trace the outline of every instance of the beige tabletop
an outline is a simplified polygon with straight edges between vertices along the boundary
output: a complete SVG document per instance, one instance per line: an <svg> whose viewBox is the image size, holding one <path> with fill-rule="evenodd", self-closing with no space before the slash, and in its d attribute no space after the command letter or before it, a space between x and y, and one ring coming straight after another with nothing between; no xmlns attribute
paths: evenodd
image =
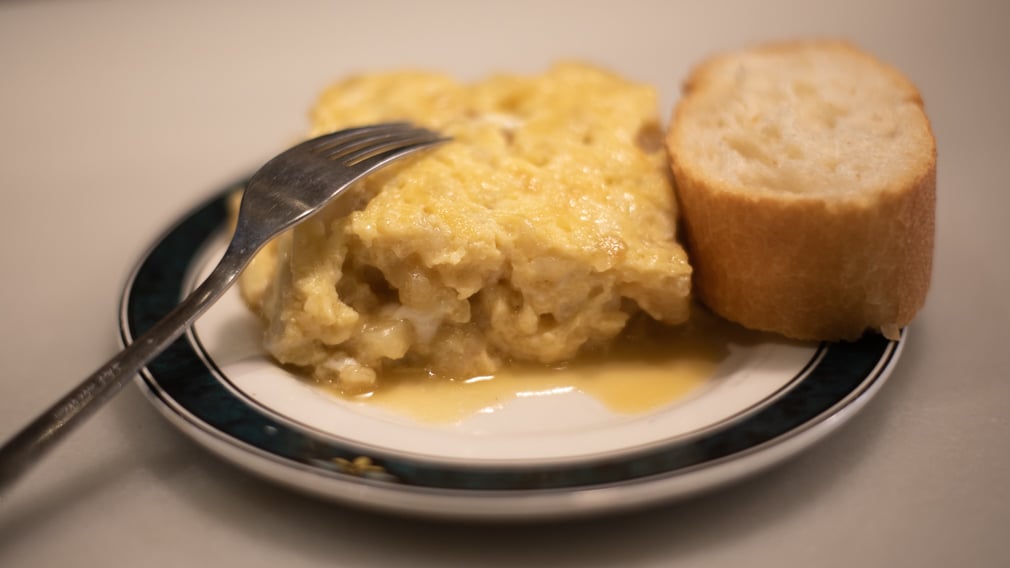
<svg viewBox="0 0 1010 568"><path fill-rule="evenodd" d="M531 525L442 524L350 510L280 488L226 464L179 433L131 385L0 500L0 567L96 566L595 565L616 566L1006 566L1010 560L1010 299L1010 199L1005 172L1010 153L1010 4L997 1L626 1L622 2L515 0L507 2L164 2L16 1L0 4L0 285L0 438L5 438L117 350L117 306L124 281L139 256L173 220L304 133L306 110L324 84L354 71L425 66L472 80L496 71L536 72L558 59L586 59L657 87L666 114L690 66L705 54L762 40L824 35L849 38L905 71L921 88L939 145L938 244L931 297L912 327L901 362L881 392L851 423L802 455L760 476L705 496L627 515Z"/></svg>

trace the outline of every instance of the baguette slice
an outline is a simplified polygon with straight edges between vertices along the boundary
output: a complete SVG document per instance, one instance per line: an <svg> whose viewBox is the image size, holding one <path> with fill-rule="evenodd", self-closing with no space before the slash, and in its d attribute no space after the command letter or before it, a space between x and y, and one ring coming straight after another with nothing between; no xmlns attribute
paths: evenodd
<svg viewBox="0 0 1010 568"><path fill-rule="evenodd" d="M833 41L805 41L767 45L714 57L696 68L685 84L684 95L675 108L666 141L681 208L686 241L694 271L696 296L717 314L748 327L806 340L855 340L869 328L895 339L925 302L930 280L934 238L936 145L919 91L901 73L848 43Z"/></svg>

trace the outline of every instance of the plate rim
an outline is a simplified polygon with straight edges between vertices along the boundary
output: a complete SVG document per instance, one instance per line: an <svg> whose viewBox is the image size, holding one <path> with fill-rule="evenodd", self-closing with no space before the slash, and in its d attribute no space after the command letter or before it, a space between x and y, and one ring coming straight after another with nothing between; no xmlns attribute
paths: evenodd
<svg viewBox="0 0 1010 568"><path fill-rule="evenodd" d="M870 371L861 376L852 389L813 416L761 442L712 458L628 477L598 477L566 484L521 484L511 487L470 486L466 483L447 486L403 483L402 469L386 468L390 456L373 456L358 464L363 455L353 456L355 448L324 463L316 461L298 462L236 437L205 421L164 389L151 369L157 360L142 370L136 381L147 399L174 425L205 448L239 466L281 484L352 505L405 514L440 517L497 520L564 517L622 510L690 495L752 475L802 451L848 421L877 392L892 371L904 346L907 330L903 330L898 341L883 340L882 350ZM223 202L241 183L217 192L183 214L151 244L136 263L123 288L120 304L120 340L128 345L138 324L131 312L134 288L140 273L152 260L155 250L199 215L217 210L217 218L206 235L195 240L182 266L190 266L203 246L210 242L223 221ZM491 472L510 469L507 464L496 463L462 467L463 473ZM197 355L212 374L221 372L206 353ZM175 345L196 351L187 332ZM598 463L577 458L573 460L584 467L598 467ZM188 272L184 270L178 276L180 288ZM411 460L423 462L423 456L411 456ZM448 467L442 461L436 467Z"/></svg>

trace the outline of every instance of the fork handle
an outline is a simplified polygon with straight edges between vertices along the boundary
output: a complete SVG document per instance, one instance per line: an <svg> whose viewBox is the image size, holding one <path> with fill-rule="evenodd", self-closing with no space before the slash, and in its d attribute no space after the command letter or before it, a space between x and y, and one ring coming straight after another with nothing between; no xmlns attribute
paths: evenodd
<svg viewBox="0 0 1010 568"><path fill-rule="evenodd" d="M42 455L109 400L149 362L174 341L216 300L233 284L237 276L255 251L242 248L229 247L222 260L203 283L163 318L22 429L0 448L0 494L12 486Z"/></svg>

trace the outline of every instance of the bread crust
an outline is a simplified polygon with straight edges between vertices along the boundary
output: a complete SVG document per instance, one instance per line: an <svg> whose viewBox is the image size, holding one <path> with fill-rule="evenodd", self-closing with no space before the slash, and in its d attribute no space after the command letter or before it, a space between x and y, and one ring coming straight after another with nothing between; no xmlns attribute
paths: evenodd
<svg viewBox="0 0 1010 568"><path fill-rule="evenodd" d="M728 186L681 156L686 141L677 128L679 118L692 110L692 98L705 96L706 74L721 56L700 65L685 83L685 95L675 109L667 140L687 249L694 269L694 294L715 313L748 327L805 340L854 340L870 328L894 339L924 305L930 283L935 231L936 174L936 144L923 109L922 116L929 133L929 153L900 179L879 190L838 195L785 194ZM851 51L894 78L896 86L908 90L908 97L922 107L921 95L899 72L844 42L794 42L764 46L763 50L803 49L811 46Z"/></svg>

